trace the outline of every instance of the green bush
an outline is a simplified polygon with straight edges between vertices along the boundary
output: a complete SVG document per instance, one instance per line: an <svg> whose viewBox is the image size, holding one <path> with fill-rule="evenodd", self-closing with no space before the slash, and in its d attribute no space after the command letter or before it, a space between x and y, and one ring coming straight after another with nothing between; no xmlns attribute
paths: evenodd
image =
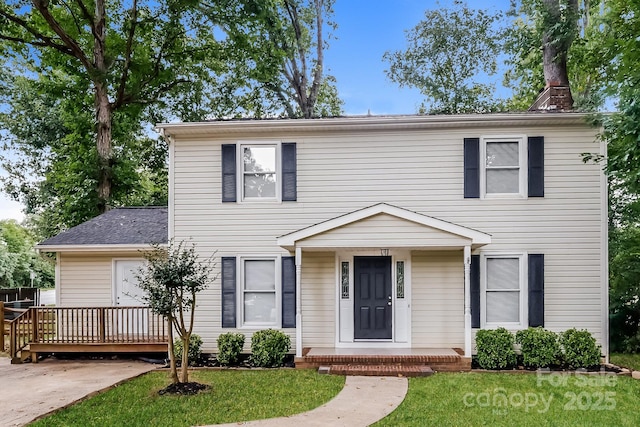
<svg viewBox="0 0 640 427"><path fill-rule="evenodd" d="M271 329L268 329L255 332L251 340L251 363L256 366L263 367L275 367L282 366L285 357L291 346L290 337L282 332Z"/></svg>
<svg viewBox="0 0 640 427"><path fill-rule="evenodd" d="M525 367L534 368L548 367L559 364L561 353L560 346L557 334L541 327L531 327L527 329L518 331L515 336L515 342L521 345L522 360Z"/></svg>
<svg viewBox="0 0 640 427"><path fill-rule="evenodd" d="M189 343L188 358L190 366L194 364L201 358L202 352L201 353L202 340L200 336L196 334L192 334ZM174 351L177 364L180 363L182 359L183 349L183 345L182 340L179 339L174 342Z"/></svg>
<svg viewBox="0 0 640 427"><path fill-rule="evenodd" d="M560 343L564 351L564 362L569 369L589 368L600 365L601 355L600 346L596 346L596 341L588 330L579 330L572 328L561 334L560 339Z"/></svg>
<svg viewBox="0 0 640 427"><path fill-rule="evenodd" d="M240 354L243 348L245 341L245 335L241 333L230 333L232 332L219 335L217 342L218 351L217 358L218 362L223 365L234 365L238 363Z"/></svg>
<svg viewBox="0 0 640 427"><path fill-rule="evenodd" d="M486 369L504 369L512 367L516 364L516 355L513 348L514 338L512 334L504 328L499 328L495 330L479 330L476 335L477 357L477 361L480 367Z"/></svg>

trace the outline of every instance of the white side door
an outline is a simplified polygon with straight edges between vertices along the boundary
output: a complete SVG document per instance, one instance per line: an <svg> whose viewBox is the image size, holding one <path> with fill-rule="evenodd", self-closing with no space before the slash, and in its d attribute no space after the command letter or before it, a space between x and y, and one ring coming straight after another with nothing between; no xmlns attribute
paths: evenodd
<svg viewBox="0 0 640 427"><path fill-rule="evenodd" d="M140 306L144 305L143 292L138 285L138 281L135 276L139 268L144 264L144 260L115 260L115 305L120 306Z"/></svg>
<svg viewBox="0 0 640 427"><path fill-rule="evenodd" d="M114 297L116 306L127 307L138 307L146 305L143 299L143 291L138 285L138 281L135 276L139 268L144 264L144 260L116 260L114 267L115 272L114 279ZM129 309L125 311L118 311L115 321L117 324L114 329L122 338L139 340L143 336L147 334L149 320L147 311L142 309Z"/></svg>

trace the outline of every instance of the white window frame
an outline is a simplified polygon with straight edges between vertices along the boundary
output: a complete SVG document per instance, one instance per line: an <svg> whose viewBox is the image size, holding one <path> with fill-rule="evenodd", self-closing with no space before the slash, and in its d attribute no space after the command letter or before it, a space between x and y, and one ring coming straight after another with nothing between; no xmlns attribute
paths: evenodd
<svg viewBox="0 0 640 427"><path fill-rule="evenodd" d="M481 171L480 176L481 198L527 198L528 178L528 154L527 139L526 135L490 135L481 137L480 150L480 165ZM487 193L487 186L486 171L493 168L487 168L486 161L487 143L499 143L502 142L517 142L519 153L519 191L516 193ZM495 168L500 170L500 167Z"/></svg>
<svg viewBox="0 0 640 427"><path fill-rule="evenodd" d="M237 324L242 328L252 329L281 328L282 320L282 309L281 302L282 298L281 269L281 256L271 256L257 255L255 256L246 256L240 257L238 263L239 279L237 283L237 294L238 320ZM245 312L244 296L245 292L256 292L254 291L245 291L245 265L246 261L274 261L275 269L275 307L276 313L275 322L245 322Z"/></svg>
<svg viewBox="0 0 640 427"><path fill-rule="evenodd" d="M281 202L282 198L281 194L282 180L281 149L281 141L239 141L236 145L237 149L237 169L239 172L237 175L237 185L239 193L239 201L242 203L266 203ZM245 192L244 179L245 175L243 154L246 147L275 147L276 175L276 186L275 197L265 197L261 198L257 197L245 197Z"/></svg>
<svg viewBox="0 0 640 427"><path fill-rule="evenodd" d="M516 329L525 328L528 323L528 269L527 262L528 256L526 252L487 252L481 254L480 264L481 276L481 292L480 296L481 328L493 329L500 327L504 327L508 329ZM486 302L488 274L487 263L487 259L492 259L495 258L515 258L519 259L519 290L520 294L519 303L519 322L487 322L487 309ZM496 292L491 290L488 292ZM515 292L515 289L510 290Z"/></svg>

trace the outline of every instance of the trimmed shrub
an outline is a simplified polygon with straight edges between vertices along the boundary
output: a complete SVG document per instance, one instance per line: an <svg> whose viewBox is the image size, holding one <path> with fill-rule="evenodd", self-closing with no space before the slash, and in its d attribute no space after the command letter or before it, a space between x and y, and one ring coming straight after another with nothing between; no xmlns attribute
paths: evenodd
<svg viewBox="0 0 640 427"><path fill-rule="evenodd" d="M218 362L223 365L234 365L239 362L239 358L245 342L245 335L241 333L230 333L232 332L219 335L217 342L218 351L217 358Z"/></svg>
<svg viewBox="0 0 640 427"><path fill-rule="evenodd" d="M252 364L259 367L277 367L282 366L285 357L291 346L290 337L281 331L271 329L256 331L251 338L251 350L252 354L250 359Z"/></svg>
<svg viewBox="0 0 640 427"><path fill-rule="evenodd" d="M571 369L589 368L600 365L601 357L600 346L597 346L595 338L586 330L579 330L572 328L562 333L560 337L560 343L564 351L564 361L566 366Z"/></svg>
<svg viewBox="0 0 640 427"><path fill-rule="evenodd" d="M201 348L202 344L202 340L200 336L196 334L192 334L189 341L188 358L190 366L196 363L201 357L202 353ZM180 363L182 359L183 349L183 345L182 340L178 339L174 342L174 351L177 363Z"/></svg>
<svg viewBox="0 0 640 427"><path fill-rule="evenodd" d="M481 368L488 369L504 369L512 367L516 364L516 355L513 347L514 341L514 337L509 331L504 328L499 328L495 330L479 330L476 335L477 357L478 364Z"/></svg>
<svg viewBox="0 0 640 427"><path fill-rule="evenodd" d="M558 336L557 334L541 327L531 327L527 329L518 331L515 336L515 342L521 346L522 360L524 366L530 368L536 368L547 367L559 364L561 356L561 351Z"/></svg>

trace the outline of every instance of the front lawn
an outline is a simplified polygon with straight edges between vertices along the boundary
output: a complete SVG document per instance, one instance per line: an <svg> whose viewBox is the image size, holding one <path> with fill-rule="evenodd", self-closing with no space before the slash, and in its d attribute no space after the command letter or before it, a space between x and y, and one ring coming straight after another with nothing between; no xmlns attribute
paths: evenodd
<svg viewBox="0 0 640 427"><path fill-rule="evenodd" d="M211 389L194 396L158 396L157 391L168 385L168 374L164 372L153 372L125 383L106 392L36 422L32 426L163 426L172 427L235 422L291 415L316 408L334 397L344 386L344 377L318 374L312 370L297 370L282 369L248 371L236 370L222 371L202 370L194 371L189 380L211 385Z"/></svg>
<svg viewBox="0 0 640 427"><path fill-rule="evenodd" d="M632 370L636 370L640 371L640 354L631 354L615 353L610 354L610 362L616 365L627 368Z"/></svg>
<svg viewBox="0 0 640 427"><path fill-rule="evenodd" d="M564 373L540 374L460 373L439 373L430 377L410 379L408 394L403 402L395 411L375 425L382 426L482 426L637 426L639 418L638 411L640 404L640 381L620 376L597 376L582 374L576 376Z"/></svg>

